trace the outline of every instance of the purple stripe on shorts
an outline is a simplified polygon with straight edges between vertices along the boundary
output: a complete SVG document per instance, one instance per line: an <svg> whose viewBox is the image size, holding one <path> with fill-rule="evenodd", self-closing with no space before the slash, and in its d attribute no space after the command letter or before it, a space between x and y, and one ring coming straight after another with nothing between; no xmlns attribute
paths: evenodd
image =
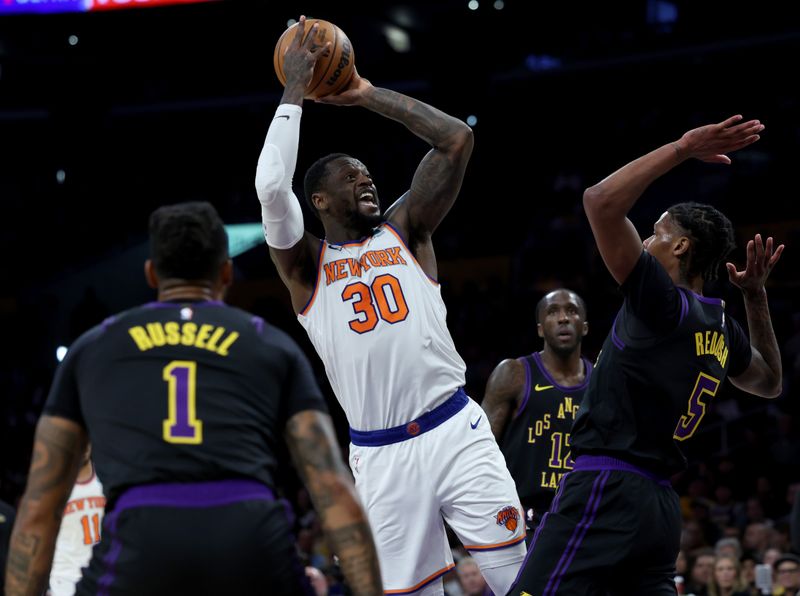
<svg viewBox="0 0 800 596"><path fill-rule="evenodd" d="M98 581L98 596L109 596L110 592L110 588L114 579L114 572L115 564L122 550L122 543L117 537L116 527L120 511L115 511L104 518L104 524L107 528L103 535L110 534L111 538L111 545L103 560L105 567L105 571Z"/></svg>
<svg viewBox="0 0 800 596"><path fill-rule="evenodd" d="M611 337L612 341L617 348L624 351L625 346L624 342L617 336L616 331L616 327L617 321L619 317L619 313L618 313L612 325L611 333Z"/></svg>
<svg viewBox="0 0 800 596"><path fill-rule="evenodd" d="M567 569L592 523L594 522L602 495L603 489L610 475L610 471L603 471L598 475L593 484L592 490L581 520L576 526L570 539L544 590L543 596L556 593L558 587Z"/></svg>
<svg viewBox="0 0 800 596"><path fill-rule="evenodd" d="M606 470L631 472L647 478L662 486L671 487L671 483L669 479L658 475L625 461L609 456L585 455L580 455L575 461L573 471L601 471Z"/></svg>
<svg viewBox="0 0 800 596"><path fill-rule="evenodd" d="M511 593L518 582L521 575L526 566L526 564L533 551L539 536L550 514L556 510L566 482L567 476L571 473L567 472L561 479L554 498L548 511L544 513L535 531L529 547L515 579L511 586L510 591Z"/></svg>
<svg viewBox="0 0 800 596"><path fill-rule="evenodd" d="M527 404L528 400L530 396L531 382L531 372L530 367L526 358L521 358L518 360L523 363L525 371L526 378L525 383L525 392L524 397L513 418L516 419L524 410Z"/></svg>
<svg viewBox="0 0 800 596"><path fill-rule="evenodd" d="M124 492L114 506L114 513L132 508L148 506L191 508L199 508L225 505L248 500L276 500L271 489L257 481L244 479L229 479L227 480L191 483L171 483L144 485L133 487Z"/></svg>

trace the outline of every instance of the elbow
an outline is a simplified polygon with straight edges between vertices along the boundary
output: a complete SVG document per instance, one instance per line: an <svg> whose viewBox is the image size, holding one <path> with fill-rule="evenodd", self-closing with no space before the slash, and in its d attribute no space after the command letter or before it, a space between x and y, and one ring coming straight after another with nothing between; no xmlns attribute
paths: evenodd
<svg viewBox="0 0 800 596"><path fill-rule="evenodd" d="M770 399L778 398L783 392L782 380L779 376L778 379L767 387L765 389L763 393L763 397Z"/></svg>
<svg viewBox="0 0 800 596"><path fill-rule="evenodd" d="M258 198L263 203L267 202L272 197L279 191L284 180L285 175L282 161L279 151L274 145L266 144L259 159L256 171L255 182L255 186Z"/></svg>
<svg viewBox="0 0 800 596"><path fill-rule="evenodd" d="M456 120L457 124L453 131L449 135L444 143L439 144L436 148L446 153L453 155L471 155L474 143L474 135L472 130L464 121Z"/></svg>
<svg viewBox="0 0 800 596"><path fill-rule="evenodd" d="M586 189L583 194L583 203L584 209L587 214L596 216L605 211L608 205L608 196L603 187L601 182Z"/></svg>

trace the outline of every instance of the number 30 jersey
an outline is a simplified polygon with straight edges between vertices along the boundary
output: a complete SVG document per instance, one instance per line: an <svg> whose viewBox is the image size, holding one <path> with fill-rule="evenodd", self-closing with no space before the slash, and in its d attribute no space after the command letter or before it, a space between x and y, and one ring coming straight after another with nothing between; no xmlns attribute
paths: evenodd
<svg viewBox="0 0 800 596"><path fill-rule="evenodd" d="M118 494L129 486L165 482L199 482L233 478L253 478L273 488L279 447L287 419L303 410L327 410L308 361L297 345L284 333L247 312L216 302L154 302L117 315L84 334L72 345L57 372L43 413L68 418L87 428L92 445L92 457L111 508Z"/></svg>
<svg viewBox="0 0 800 596"><path fill-rule="evenodd" d="M582 454L609 455L632 463L664 477L684 469L687 462L678 445L695 433L726 377L740 375L749 365L752 353L749 341L738 323L725 313L723 300L698 295L684 288L677 287L655 257L644 251L632 272L621 287L625 300L605 341L575 421L571 437L574 458Z"/></svg>
<svg viewBox="0 0 800 596"><path fill-rule="evenodd" d="M385 222L366 239L340 244L321 242L317 280L313 295L298 316L324 364L328 378L352 428L361 431L379 430L405 424L440 404L465 383L465 364L457 352L446 324L446 311L438 283L427 276L415 259L397 230Z"/></svg>

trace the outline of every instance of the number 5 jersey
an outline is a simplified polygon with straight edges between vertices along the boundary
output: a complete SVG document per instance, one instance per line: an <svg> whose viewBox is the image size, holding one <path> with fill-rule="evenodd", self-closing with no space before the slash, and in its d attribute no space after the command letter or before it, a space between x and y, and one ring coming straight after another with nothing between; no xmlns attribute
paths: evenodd
<svg viewBox="0 0 800 596"><path fill-rule="evenodd" d="M579 409L571 435L573 459L583 454L612 456L641 467L662 477L667 477L685 468L686 461L678 444L691 437L697 430L726 376L738 376L748 367L751 359L751 348L747 337L737 322L725 314L723 300L698 295L684 288L677 287L655 257L644 251L635 267L621 288L625 298L596 363L590 383Z"/></svg>

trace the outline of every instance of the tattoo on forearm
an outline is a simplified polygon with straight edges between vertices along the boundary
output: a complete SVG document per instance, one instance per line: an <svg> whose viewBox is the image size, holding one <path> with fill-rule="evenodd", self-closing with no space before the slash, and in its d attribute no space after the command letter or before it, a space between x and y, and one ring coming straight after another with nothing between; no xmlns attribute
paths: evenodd
<svg viewBox="0 0 800 596"><path fill-rule="evenodd" d="M745 304L751 343L760 352L766 363L773 372L779 379L782 374L781 358L770 315L768 301L765 292L758 293L749 295L745 294Z"/></svg>
<svg viewBox="0 0 800 596"><path fill-rule="evenodd" d="M369 109L404 124L415 134L426 140L430 145L437 146L464 125L460 121L425 103L387 89L378 88L369 96L365 106Z"/></svg>
<svg viewBox="0 0 800 596"><path fill-rule="evenodd" d="M356 594L367 594L380 593L380 581L380 573L377 559L374 552L372 537L370 529L366 523L362 522L334 530L328 533L329 544L334 552L339 556L342 569L350 584Z"/></svg>

